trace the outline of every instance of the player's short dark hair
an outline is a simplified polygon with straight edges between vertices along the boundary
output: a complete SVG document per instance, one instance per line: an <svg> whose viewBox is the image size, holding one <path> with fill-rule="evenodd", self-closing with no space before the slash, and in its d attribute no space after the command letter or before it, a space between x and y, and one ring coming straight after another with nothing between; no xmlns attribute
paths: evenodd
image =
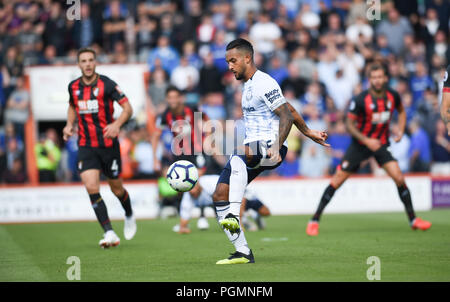
<svg viewBox="0 0 450 302"><path fill-rule="evenodd" d="M239 50L242 49L250 53L253 59L254 51L252 44L248 41L242 38L239 38L232 41L227 45L226 50L227 51L235 48Z"/></svg>
<svg viewBox="0 0 450 302"><path fill-rule="evenodd" d="M370 64L367 70L367 76L370 77L372 71L381 70L383 70L384 74L387 76L388 74L386 66L383 63L379 62L375 62L371 64Z"/></svg>
<svg viewBox="0 0 450 302"><path fill-rule="evenodd" d="M165 95L167 96L171 91L175 91L176 92L180 95L182 94L182 91L175 86L173 85L169 85L166 89Z"/></svg>
<svg viewBox="0 0 450 302"><path fill-rule="evenodd" d="M83 53L89 52L93 54L94 56L94 60L96 57L96 51L94 49L90 48L85 47L87 48L82 48L78 50L77 55L77 61L79 61L80 55Z"/></svg>

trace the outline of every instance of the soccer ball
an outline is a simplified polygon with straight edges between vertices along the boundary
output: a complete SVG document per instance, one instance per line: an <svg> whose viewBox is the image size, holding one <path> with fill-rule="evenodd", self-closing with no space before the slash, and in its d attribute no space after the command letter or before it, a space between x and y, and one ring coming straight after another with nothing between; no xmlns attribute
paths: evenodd
<svg viewBox="0 0 450 302"><path fill-rule="evenodd" d="M198 178L198 170L194 164L186 160L180 160L173 163L169 168L167 174L167 180L170 186L175 190L179 192L185 192L189 191L194 187L197 182Z"/></svg>

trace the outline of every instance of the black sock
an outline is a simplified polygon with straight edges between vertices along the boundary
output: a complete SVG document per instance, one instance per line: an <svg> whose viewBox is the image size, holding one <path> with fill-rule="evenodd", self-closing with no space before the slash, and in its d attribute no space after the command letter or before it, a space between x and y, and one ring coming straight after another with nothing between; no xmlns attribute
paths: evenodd
<svg viewBox="0 0 450 302"><path fill-rule="evenodd" d="M204 206L200 206L200 217L205 217L204 212L205 207Z"/></svg>
<svg viewBox="0 0 450 302"><path fill-rule="evenodd" d="M333 196L336 190L333 186L329 185L324 192L322 196L318 207L312 219L313 221L317 221L317 223L320 219L320 217L324 209L327 205Z"/></svg>
<svg viewBox="0 0 450 302"><path fill-rule="evenodd" d="M405 207L406 212L408 216L409 221L412 222L415 218L416 217L414 211L412 203L411 198L410 192L406 185L401 185L403 186L399 186L398 189L399 196L401 200Z"/></svg>
<svg viewBox="0 0 450 302"><path fill-rule="evenodd" d="M111 230L112 230L110 219L109 219L106 206L100 194L98 193L94 193L96 194L89 194L92 206L95 212L97 218L101 226L104 230L105 232Z"/></svg>
<svg viewBox="0 0 450 302"><path fill-rule="evenodd" d="M122 197L118 197L121 203L123 208L124 208L126 217L130 217L132 215L132 211L130 199L127 190L124 190L124 194Z"/></svg>

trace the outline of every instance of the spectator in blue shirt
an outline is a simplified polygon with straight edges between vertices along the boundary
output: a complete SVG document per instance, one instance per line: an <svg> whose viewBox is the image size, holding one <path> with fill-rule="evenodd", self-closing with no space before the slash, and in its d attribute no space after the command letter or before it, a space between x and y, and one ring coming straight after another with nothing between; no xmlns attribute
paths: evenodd
<svg viewBox="0 0 450 302"><path fill-rule="evenodd" d="M268 74L274 78L278 83L280 83L285 79L288 77L288 69L283 65L281 60L278 56L274 56L271 60L270 62L270 66L268 72Z"/></svg>
<svg viewBox="0 0 450 302"><path fill-rule="evenodd" d="M429 137L425 130L421 128L418 120L415 117L409 124L409 130L411 134L411 142L409 151L410 165L410 172L428 172L430 168L431 158L430 142Z"/></svg>
<svg viewBox="0 0 450 302"><path fill-rule="evenodd" d="M216 32L214 39L214 41L211 45L211 46L210 50L213 55L214 59L214 65L218 68L221 73L225 73L228 69L228 66L225 59L226 48L227 44L225 41L225 32L222 30Z"/></svg>
<svg viewBox="0 0 450 302"><path fill-rule="evenodd" d="M163 69L170 75L175 68L179 65L180 58L178 53L173 47L169 45L169 38L163 34L158 40L157 47L152 50L149 55L148 62L149 68L150 66L150 71L153 71L155 67L155 61L159 60Z"/></svg>
<svg viewBox="0 0 450 302"><path fill-rule="evenodd" d="M424 92L427 88L429 88L433 89L433 81L431 77L427 74L427 70L426 67L423 62L417 62L416 64L416 68L415 75L411 78L410 85L413 97L413 103L416 105L419 100L422 99Z"/></svg>
<svg viewBox="0 0 450 302"><path fill-rule="evenodd" d="M285 159L277 170L277 174L284 177L289 177L298 176L299 166L299 161L295 152L294 151L288 150L287 154Z"/></svg>

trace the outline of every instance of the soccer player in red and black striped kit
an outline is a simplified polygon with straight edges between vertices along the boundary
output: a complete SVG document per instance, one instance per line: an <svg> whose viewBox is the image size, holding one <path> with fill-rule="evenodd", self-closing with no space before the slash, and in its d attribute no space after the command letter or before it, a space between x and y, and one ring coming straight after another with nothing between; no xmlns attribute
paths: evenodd
<svg viewBox="0 0 450 302"><path fill-rule="evenodd" d="M107 77L96 73L96 52L90 48L79 49L77 56L78 65L83 75L71 82L68 87L70 97L67 122L63 132L64 141L74 134L76 120L78 120L78 167L81 179L89 195L91 203L100 224L104 231L104 237L100 240L99 245L104 248L120 244L120 239L113 230L107 211L106 206L99 192L100 188L100 175L101 171L106 176L111 190L120 201L125 211L125 218L124 235L127 240L132 239L136 232L136 224L133 214L129 195L123 186L122 180L119 176L121 169L121 163L119 143L117 138L120 128L132 115L132 108L127 99L116 83ZM117 120L113 119L114 107L114 102L118 102L123 110Z"/></svg>
<svg viewBox="0 0 450 302"><path fill-rule="evenodd" d="M396 133L395 142L401 141L406 124L406 113L403 107L398 93L387 87L388 77L384 66L379 63L373 63L368 70L370 88L360 94L351 101L346 122L347 128L352 137L352 141L329 185L323 194L316 212L307 226L306 233L311 236L317 236L319 232L319 220L324 209L331 199L336 191L347 179L350 175L358 170L360 163L373 155L377 162L394 181L398 189L399 196L404 205L412 229L426 230L431 227L431 223L415 216L410 193L398 164L391 154L389 146L389 124L395 108L397 110L400 133Z"/></svg>

